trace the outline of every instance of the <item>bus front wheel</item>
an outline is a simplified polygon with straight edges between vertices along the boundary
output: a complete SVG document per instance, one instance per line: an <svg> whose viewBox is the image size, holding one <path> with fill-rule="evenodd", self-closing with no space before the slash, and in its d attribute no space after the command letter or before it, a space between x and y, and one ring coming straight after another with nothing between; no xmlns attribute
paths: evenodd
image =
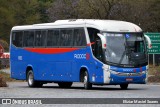
<svg viewBox="0 0 160 107"><path fill-rule="evenodd" d="M126 90L128 88L128 84L120 84L120 86L122 90Z"/></svg>
<svg viewBox="0 0 160 107"><path fill-rule="evenodd" d="M91 89L92 87L92 83L89 82L89 76L87 72L88 71L85 71L83 81L85 90L86 89Z"/></svg>
<svg viewBox="0 0 160 107"><path fill-rule="evenodd" d="M42 87L43 84L39 82L34 80L34 74L32 70L29 70L27 74L27 78L28 86L31 87Z"/></svg>

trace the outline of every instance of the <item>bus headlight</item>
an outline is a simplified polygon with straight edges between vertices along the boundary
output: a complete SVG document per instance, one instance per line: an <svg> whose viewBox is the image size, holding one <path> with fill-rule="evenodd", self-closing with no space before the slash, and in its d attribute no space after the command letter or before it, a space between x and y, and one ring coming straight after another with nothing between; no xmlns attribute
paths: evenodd
<svg viewBox="0 0 160 107"><path fill-rule="evenodd" d="M111 74L118 74L118 72L110 70Z"/></svg>
<svg viewBox="0 0 160 107"><path fill-rule="evenodd" d="M146 71L142 71L142 74L146 74Z"/></svg>
<svg viewBox="0 0 160 107"><path fill-rule="evenodd" d="M102 67L103 71L109 71L109 65L105 65L105 63Z"/></svg>

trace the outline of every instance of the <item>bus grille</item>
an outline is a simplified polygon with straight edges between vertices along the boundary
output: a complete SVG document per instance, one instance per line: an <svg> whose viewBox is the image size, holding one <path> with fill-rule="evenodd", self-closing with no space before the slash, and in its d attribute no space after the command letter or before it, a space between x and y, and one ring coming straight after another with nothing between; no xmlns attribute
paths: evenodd
<svg viewBox="0 0 160 107"><path fill-rule="evenodd" d="M141 76L143 74L141 73L119 73L116 75L121 76Z"/></svg>

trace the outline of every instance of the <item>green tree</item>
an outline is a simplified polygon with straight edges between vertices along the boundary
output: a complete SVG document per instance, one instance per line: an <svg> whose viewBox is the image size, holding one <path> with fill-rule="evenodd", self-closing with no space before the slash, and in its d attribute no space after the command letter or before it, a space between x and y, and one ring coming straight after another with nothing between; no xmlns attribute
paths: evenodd
<svg viewBox="0 0 160 107"><path fill-rule="evenodd" d="M48 18L47 14L42 10L44 10L48 8L49 4L51 4L52 0L48 0L51 2L48 2L44 0L11 0L0 0L1 4L0 2L0 39L4 39L5 40L9 43L10 33L11 29L13 26L22 25L32 24L44 22L48 22Z"/></svg>
<svg viewBox="0 0 160 107"><path fill-rule="evenodd" d="M40 21L40 16L38 12L38 7L39 5L37 1L35 0L24 0L22 3L22 0L17 0L13 3L12 7L13 5L14 17L15 21L16 19L15 24L17 25L30 24L39 23ZM17 19L19 20L16 20Z"/></svg>
<svg viewBox="0 0 160 107"><path fill-rule="evenodd" d="M53 4L51 3L55 0L38 0L38 5L39 3L38 7L38 11L40 15L40 19L41 23L44 23L49 22L48 10L47 12L48 8Z"/></svg>
<svg viewBox="0 0 160 107"><path fill-rule="evenodd" d="M48 10L48 14L50 21L60 20L61 18L61 20L64 19L74 19L79 18L78 6L79 0L55 0L51 6Z"/></svg>
<svg viewBox="0 0 160 107"><path fill-rule="evenodd" d="M152 0L154 1L151 0L151 2L152 2L148 11L149 11L151 18L150 23L151 21L151 27L150 25L148 29L149 31L160 32L160 0Z"/></svg>
<svg viewBox="0 0 160 107"><path fill-rule="evenodd" d="M117 5L116 6L112 12L112 16L111 14L110 19L120 20L124 20L127 21L132 22L140 26L144 31L145 32L160 32L160 13L160 5L159 7L160 0L129 0L123 0Z"/></svg>
<svg viewBox="0 0 160 107"><path fill-rule="evenodd" d="M90 20L90 18L97 19L109 19L111 15L112 10L116 4L117 4L121 1L119 0L80 0L79 7L80 7L80 11L79 11L81 15L81 17L85 18L89 18Z"/></svg>
<svg viewBox="0 0 160 107"><path fill-rule="evenodd" d="M10 8L9 3L10 5L10 0L5 0L7 1L1 0L0 7L0 39L8 40L6 41L9 42L9 35L11 28L14 24L15 23L13 10Z"/></svg>
<svg viewBox="0 0 160 107"><path fill-rule="evenodd" d="M128 21L134 23L138 25L146 32L160 32L160 8L159 3L160 5L160 0L55 0L52 5L49 9L49 17L51 21L53 21L61 19L77 19L75 18L84 19L102 19L121 20Z"/></svg>

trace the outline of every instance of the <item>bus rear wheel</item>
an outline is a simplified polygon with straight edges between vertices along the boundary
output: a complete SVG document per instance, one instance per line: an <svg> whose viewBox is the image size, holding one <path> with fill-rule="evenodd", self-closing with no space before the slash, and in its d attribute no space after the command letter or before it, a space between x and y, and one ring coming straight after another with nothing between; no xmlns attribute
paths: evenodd
<svg viewBox="0 0 160 107"><path fill-rule="evenodd" d="M70 88L72 86L73 82L59 82L58 84L60 88Z"/></svg>
<svg viewBox="0 0 160 107"><path fill-rule="evenodd" d="M88 71L85 71L83 79L84 87L86 89L91 89L92 87L92 83L89 82L89 76L87 72Z"/></svg>
<svg viewBox="0 0 160 107"><path fill-rule="evenodd" d="M34 74L32 70L29 70L27 74L27 78L28 86L31 87L42 87L43 84L39 82L34 80Z"/></svg>
<svg viewBox="0 0 160 107"><path fill-rule="evenodd" d="M120 84L121 89L123 90L127 90L128 86L128 84Z"/></svg>

